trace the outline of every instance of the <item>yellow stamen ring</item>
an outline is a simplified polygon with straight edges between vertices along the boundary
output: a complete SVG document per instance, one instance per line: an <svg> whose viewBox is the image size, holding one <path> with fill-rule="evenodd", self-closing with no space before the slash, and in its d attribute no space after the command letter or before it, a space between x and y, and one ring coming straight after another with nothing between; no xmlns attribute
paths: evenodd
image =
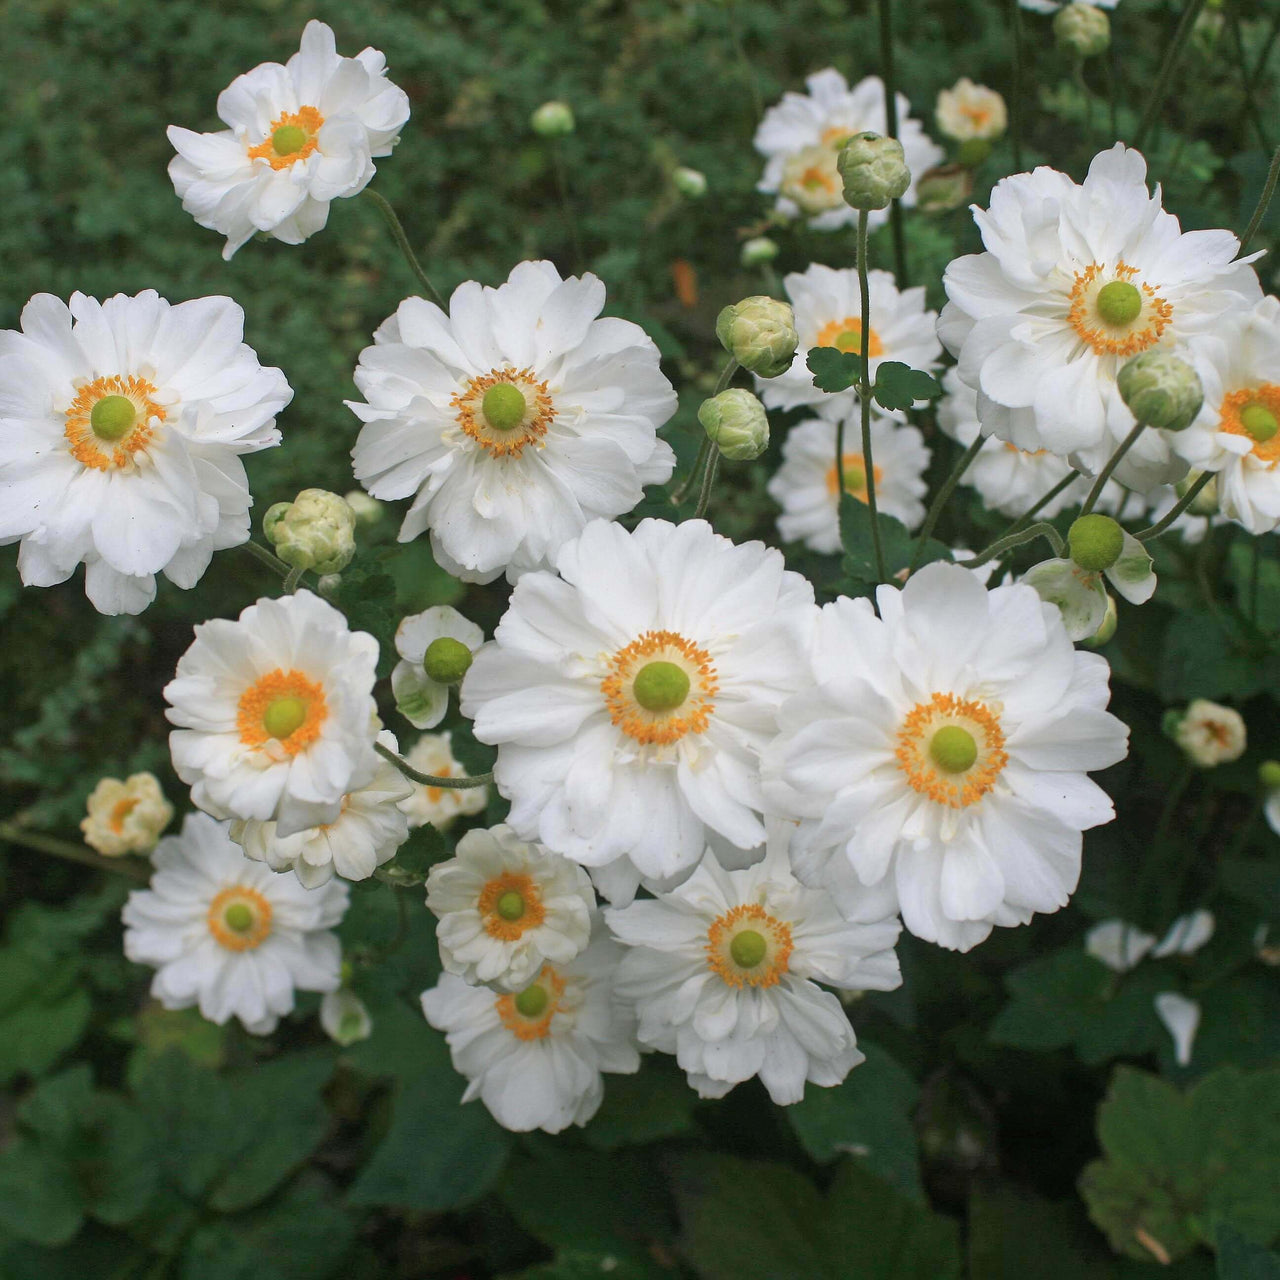
<svg viewBox="0 0 1280 1280"><path fill-rule="evenodd" d="M541 925L546 917L539 887L530 875L521 873L503 872L486 882L476 903L487 935L505 941L516 941L527 931Z"/></svg>
<svg viewBox="0 0 1280 1280"><path fill-rule="evenodd" d="M692 733L704 732L715 709L714 698L718 690L717 674L708 652L673 631L658 630L646 632L611 657L609 673L600 685L612 721L621 731L643 745L669 745ZM675 667L689 682L679 703L671 703L677 685L667 667Z"/></svg>
<svg viewBox="0 0 1280 1280"><path fill-rule="evenodd" d="M543 447L543 438L555 417L554 403L546 383L535 378L529 369L516 370L510 367L468 379L464 389L452 395L451 405L456 411L459 428L493 457L519 457L527 446ZM515 396L522 398L523 408L516 404Z"/></svg>
<svg viewBox="0 0 1280 1280"><path fill-rule="evenodd" d="M210 904L207 915L208 928L217 942L226 949L238 952L257 948L271 933L272 907L266 898L256 889L243 885L236 885L223 890L216 895Z"/></svg>
<svg viewBox="0 0 1280 1280"><path fill-rule="evenodd" d="M1264 384L1257 387L1232 392L1225 396L1220 407L1219 430L1242 436L1250 441L1253 455L1273 468L1280 459L1280 432L1270 429L1272 424L1280 422L1280 384Z"/></svg>
<svg viewBox="0 0 1280 1280"><path fill-rule="evenodd" d="M846 317L830 321L819 330L814 345L821 347L833 347L845 353L861 354L862 325L861 319L857 317ZM884 354L884 343L873 326L868 335L868 348L869 358L878 358Z"/></svg>
<svg viewBox="0 0 1280 1280"><path fill-rule="evenodd" d="M1004 736L997 714L983 703L935 692L929 701L919 704L907 715L899 731L896 758L912 789L938 803L953 808L968 807L990 791L1009 758L1004 749Z"/></svg>
<svg viewBox="0 0 1280 1280"><path fill-rule="evenodd" d="M317 135L324 123L324 118L314 106L303 106L296 112L285 112L273 121L268 137L248 150L248 158L266 160L274 171L284 169L314 153L318 146Z"/></svg>
<svg viewBox="0 0 1280 1280"><path fill-rule="evenodd" d="M787 973L793 947L792 933L788 924L769 914L759 904L745 904L733 908L713 921L708 931L706 947L707 964L728 986L772 987Z"/></svg>
<svg viewBox="0 0 1280 1280"><path fill-rule="evenodd" d="M1149 285L1132 281L1138 269L1121 261L1110 274L1096 262L1076 274L1069 301L1068 322L1086 344L1100 355L1133 356L1157 344L1172 319L1173 307Z"/></svg>
<svg viewBox="0 0 1280 1280"><path fill-rule="evenodd" d="M323 687L298 671L276 669L261 677L242 694L237 707L237 726L241 742L246 746L263 747L275 741L290 757L306 749L316 740L328 712Z"/></svg>
<svg viewBox="0 0 1280 1280"><path fill-rule="evenodd" d="M498 997L494 1006L504 1026L521 1041L530 1041L544 1038L550 1034L552 1020L561 1007L560 1000L565 990L566 982L547 964L532 983L517 995L508 994Z"/></svg>
<svg viewBox="0 0 1280 1280"><path fill-rule="evenodd" d="M152 399L158 390L153 383L139 377L104 376L93 380L80 388L66 412L64 432L72 455L86 467L101 470L121 469L133 464L135 454L145 449L155 435L155 425L165 419L165 410Z"/></svg>

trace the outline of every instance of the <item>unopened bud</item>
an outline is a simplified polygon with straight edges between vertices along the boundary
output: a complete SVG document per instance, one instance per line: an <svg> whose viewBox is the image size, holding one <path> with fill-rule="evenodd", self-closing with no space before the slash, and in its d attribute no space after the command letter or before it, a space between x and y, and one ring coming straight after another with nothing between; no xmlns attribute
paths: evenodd
<svg viewBox="0 0 1280 1280"><path fill-rule="evenodd" d="M884 209L895 199L906 193L911 178L901 143L896 139L868 131L853 135L842 147L837 158L837 166L844 183L844 201L852 207L864 211Z"/></svg>
<svg viewBox="0 0 1280 1280"><path fill-rule="evenodd" d="M1130 360L1120 368L1117 377L1118 391L1137 421L1159 429L1177 432L1187 428L1198 414L1203 402L1203 389L1199 376L1188 362L1169 352L1156 349L1144 352Z"/></svg>
<svg viewBox="0 0 1280 1280"><path fill-rule="evenodd" d="M575 120L571 108L563 101L553 100L544 103L533 112L530 118L530 123L534 132L542 137L553 138L571 134L575 128Z"/></svg>
<svg viewBox="0 0 1280 1280"><path fill-rule="evenodd" d="M672 181L677 190L686 197L692 199L700 199L707 191L707 180L704 174L696 169L682 166L675 169L672 174Z"/></svg>
<svg viewBox="0 0 1280 1280"><path fill-rule="evenodd" d="M265 514L263 524L265 536L273 544L280 559L295 568L309 569L321 574L338 573L349 564L355 553L355 515L348 503L338 495L321 489L304 489L293 502L274 504Z"/></svg>
<svg viewBox="0 0 1280 1280"><path fill-rule="evenodd" d="M1261 788L1268 793L1280 789L1280 761L1268 760L1259 765L1258 778Z"/></svg>
<svg viewBox="0 0 1280 1280"><path fill-rule="evenodd" d="M1110 43L1110 24L1107 14L1101 9L1080 0L1076 0L1057 12L1053 21L1053 28L1056 41L1059 47L1081 58L1093 57L1105 52Z"/></svg>
<svg viewBox="0 0 1280 1280"><path fill-rule="evenodd" d="M698 412L698 418L707 435L723 456L732 461L753 460L764 452L769 442L769 426L766 410L758 398L745 389L731 388L703 402Z"/></svg>
<svg viewBox="0 0 1280 1280"><path fill-rule="evenodd" d="M792 308L788 303L763 295L756 295L725 307L720 311L716 324L716 334L725 349L741 366L763 378L775 377L786 371L792 363L799 341Z"/></svg>
<svg viewBox="0 0 1280 1280"><path fill-rule="evenodd" d="M372 1031L372 1020L364 1003L353 991L344 986L338 990L326 993L322 1000L320 1008L320 1019L323 1029L338 1045L345 1047L369 1037Z"/></svg>
<svg viewBox="0 0 1280 1280"><path fill-rule="evenodd" d="M775 241L768 237L761 236L752 238L743 243L740 253L740 260L743 268L751 268L764 265L774 260L779 255L779 247Z"/></svg>

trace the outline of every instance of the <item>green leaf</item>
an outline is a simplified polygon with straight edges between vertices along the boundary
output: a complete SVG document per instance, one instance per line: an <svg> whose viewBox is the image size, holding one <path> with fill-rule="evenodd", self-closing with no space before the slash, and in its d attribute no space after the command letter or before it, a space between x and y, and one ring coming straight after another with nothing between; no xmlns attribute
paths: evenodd
<svg viewBox="0 0 1280 1280"><path fill-rule="evenodd" d="M786 1108L785 1114L807 1152L816 1160L826 1162L845 1154L852 1155L901 1193L917 1203L925 1203L919 1172L918 1145L911 1117L920 1095L916 1083L884 1049L860 1039L859 1045L867 1060L852 1071L842 1084L831 1088L808 1087L801 1102Z"/></svg>
<svg viewBox="0 0 1280 1280"><path fill-rule="evenodd" d="M1118 1267L1092 1231L1078 1201L1054 1203L1025 1190L1008 1186L976 1186L970 1196L968 1222L968 1280L1014 1280L1025 1276L1043 1280L1113 1280Z"/></svg>
<svg viewBox="0 0 1280 1280"><path fill-rule="evenodd" d="M849 576L860 582L876 582L877 574L870 511L865 503L847 494L842 497L839 514L841 537L844 554L842 567ZM878 522L887 581L898 579L911 562L916 538L894 517L878 511ZM931 538L926 544L920 558L921 565L937 560L951 560L951 550Z"/></svg>
<svg viewBox="0 0 1280 1280"><path fill-rule="evenodd" d="M1257 907L1262 914L1272 920L1280 920L1280 859L1268 859L1264 860L1236 858L1223 860L1219 865L1219 875L1223 888L1229 893Z"/></svg>
<svg viewBox="0 0 1280 1280"><path fill-rule="evenodd" d="M610 1075L606 1082L604 1100L600 1109L584 1130L583 1138L588 1145L606 1151L629 1145L638 1145L676 1136L688 1131L697 1097L689 1087L684 1074L668 1055L653 1054L643 1057L640 1071L630 1075Z"/></svg>
<svg viewBox="0 0 1280 1280"><path fill-rule="evenodd" d="M38 1078L79 1042L88 1024L92 1004L87 992L77 987L59 996L37 996L0 1017L0 1084L6 1084L21 1073Z"/></svg>
<svg viewBox="0 0 1280 1280"><path fill-rule="evenodd" d="M844 391L856 384L860 377L862 365L860 353L842 351L834 347L814 347L807 352L806 365L813 375L814 385L820 390L832 394Z"/></svg>
<svg viewBox="0 0 1280 1280"><path fill-rule="evenodd" d="M1252 1242L1227 1225L1219 1229L1217 1236L1217 1280L1280 1280L1280 1255Z"/></svg>
<svg viewBox="0 0 1280 1280"><path fill-rule="evenodd" d="M661 1268L654 1262L621 1257L613 1253L602 1253L578 1250L569 1250L558 1253L554 1261L523 1270L517 1273L507 1273L501 1280L599 1280L604 1276L609 1280L646 1280L675 1275L674 1271Z"/></svg>
<svg viewBox="0 0 1280 1280"><path fill-rule="evenodd" d="M878 367L872 395L876 402L889 411L904 411L910 409L917 401L934 399L942 395L942 388L936 379L926 372L913 369L901 362L884 361Z"/></svg>
<svg viewBox="0 0 1280 1280"><path fill-rule="evenodd" d="M1229 696L1243 698L1280 685L1280 657L1274 654L1260 655L1253 652L1212 613L1180 612L1175 616L1166 632L1159 672L1159 692L1167 702L1178 702L1197 697L1220 698Z"/></svg>

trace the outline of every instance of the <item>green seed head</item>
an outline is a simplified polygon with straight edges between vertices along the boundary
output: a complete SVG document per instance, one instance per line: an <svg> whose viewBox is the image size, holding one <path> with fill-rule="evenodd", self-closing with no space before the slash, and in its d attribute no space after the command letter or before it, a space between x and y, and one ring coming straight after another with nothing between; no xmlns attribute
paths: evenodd
<svg viewBox="0 0 1280 1280"><path fill-rule="evenodd" d="M844 184L844 201L857 210L877 210L886 208L892 201L904 195L910 185L911 175L905 160L904 150L899 140L868 131L854 135L845 142L838 155L837 165Z"/></svg>
<svg viewBox="0 0 1280 1280"><path fill-rule="evenodd" d="M511 922L521 919L525 912L525 901L522 895L514 890L508 890L499 896L495 905L496 912L502 919Z"/></svg>
<svg viewBox="0 0 1280 1280"><path fill-rule="evenodd" d="M428 678L439 684L451 685L460 682L466 674L473 660L472 652L464 643L451 637L441 636L431 642L426 649L423 661L424 669Z"/></svg>
<svg viewBox="0 0 1280 1280"><path fill-rule="evenodd" d="M675 169L672 175L673 184L681 194L690 199L697 199L704 195L707 189L707 179L702 172L691 168L682 166Z"/></svg>
<svg viewBox="0 0 1280 1280"><path fill-rule="evenodd" d="M1263 404L1256 402L1246 405L1240 414L1241 424L1252 439L1259 443L1264 443L1272 439L1280 428L1275 415Z"/></svg>
<svg viewBox="0 0 1280 1280"><path fill-rule="evenodd" d="M549 1000L548 993L544 987L535 983L517 994L513 1000L517 1011L526 1018L538 1018L545 1010Z"/></svg>
<svg viewBox="0 0 1280 1280"><path fill-rule="evenodd" d="M636 675L633 685L633 695L641 707L652 712L667 712L680 707L688 696L690 685L690 678L683 668L671 662L659 660L645 664Z"/></svg>
<svg viewBox="0 0 1280 1280"><path fill-rule="evenodd" d="M1170 352L1156 348L1142 353L1125 362L1117 374L1117 386L1121 396L1137 421L1158 429L1179 432L1189 426L1198 414L1203 402L1203 389L1199 376L1189 363Z"/></svg>
<svg viewBox="0 0 1280 1280"><path fill-rule="evenodd" d="M490 427L499 431L508 431L521 424L527 411L527 402L522 392L513 384L506 382L500 382L489 388L484 394L481 407L484 418Z"/></svg>
<svg viewBox="0 0 1280 1280"><path fill-rule="evenodd" d="M253 924L253 914L251 910L244 902L234 902L225 909L224 916L224 923L235 932L242 933L250 929Z"/></svg>
<svg viewBox="0 0 1280 1280"><path fill-rule="evenodd" d="M93 406L90 413L90 426L96 436L103 441L113 443L124 437L134 425L137 419L137 411L131 399L121 395L109 395L101 398Z"/></svg>
<svg viewBox="0 0 1280 1280"><path fill-rule="evenodd" d="M305 130L296 125L282 125L273 132L271 140L273 150L277 156L293 155L302 150L308 139Z"/></svg>
<svg viewBox="0 0 1280 1280"><path fill-rule="evenodd" d="M1114 327L1127 326L1137 319L1142 309L1142 296L1140 290L1127 280L1113 280L1101 288L1096 299L1096 308L1099 316L1108 325Z"/></svg>
<svg viewBox="0 0 1280 1280"><path fill-rule="evenodd" d="M733 962L741 968L752 968L761 963L767 953L767 942L762 934L755 930L747 929L736 933L730 943L729 951Z"/></svg>
<svg viewBox="0 0 1280 1280"><path fill-rule="evenodd" d="M1264 762L1259 766L1258 775L1260 785L1265 791L1269 792L1280 788L1280 761L1270 760Z"/></svg>
<svg viewBox="0 0 1280 1280"><path fill-rule="evenodd" d="M948 773L959 773L968 770L976 762L978 751L976 740L970 732L957 725L945 725L932 736L929 748L930 757L939 768Z"/></svg>
<svg viewBox="0 0 1280 1280"><path fill-rule="evenodd" d="M1112 517L1099 514L1090 514L1077 519L1069 529L1068 540L1071 558L1079 567L1089 572L1099 572L1110 568L1118 559L1123 548L1123 529Z"/></svg>
<svg viewBox="0 0 1280 1280"><path fill-rule="evenodd" d="M270 736L277 739L283 739L289 736L304 723L307 713L306 703L300 698L291 696L274 699L267 706L263 714L263 726Z"/></svg>

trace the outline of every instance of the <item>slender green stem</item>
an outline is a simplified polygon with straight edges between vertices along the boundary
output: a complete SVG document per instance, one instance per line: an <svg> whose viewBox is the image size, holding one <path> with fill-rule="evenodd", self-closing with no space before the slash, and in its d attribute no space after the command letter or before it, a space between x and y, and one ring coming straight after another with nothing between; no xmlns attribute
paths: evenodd
<svg viewBox="0 0 1280 1280"><path fill-rule="evenodd" d="M560 138L552 138L550 144L553 170L562 214L569 232L575 269L581 271L584 260L582 245L569 191L567 171L564 163Z"/></svg>
<svg viewBox="0 0 1280 1280"><path fill-rule="evenodd" d="M89 849L58 838L27 830L13 821L2 821L0 825L0 840L110 873L122 875L142 884L150 880L150 864L127 856L119 858L107 858Z"/></svg>
<svg viewBox="0 0 1280 1280"><path fill-rule="evenodd" d="M1142 149L1163 107L1170 83L1185 46L1191 35L1197 17L1206 0L1186 0L1178 26L1157 74L1156 83L1148 100L1133 140L1134 149Z"/></svg>
<svg viewBox="0 0 1280 1280"><path fill-rule="evenodd" d="M693 518L700 519L704 517L709 503L711 494L718 471L721 454L718 449L712 452L705 467L698 499Z"/></svg>
<svg viewBox="0 0 1280 1280"><path fill-rule="evenodd" d="M1012 60L1012 82L1008 105L1010 133L1015 171L1021 172L1023 168L1022 137L1022 120L1023 38L1021 12L1018 0L1007 0L1013 47Z"/></svg>
<svg viewBox="0 0 1280 1280"><path fill-rule="evenodd" d="M868 210L859 210L857 241L857 265L860 293L860 328L861 364L858 387L861 417L862 454L866 488L866 501L869 512L878 583L885 580L886 570L878 520L871 436L871 385L869 371L871 325L868 268ZM842 415L837 424L837 473L841 504L846 491L845 486L843 437L844 419Z"/></svg>
<svg viewBox="0 0 1280 1280"><path fill-rule="evenodd" d="M443 309L447 309L447 304L426 274L412 248L402 225L392 206L381 194L367 186L363 193L370 198L379 209L398 247L414 275L433 301Z"/></svg>
<svg viewBox="0 0 1280 1280"><path fill-rule="evenodd" d="M897 139L899 131L896 96L896 81L893 28L893 0L878 0L880 51L881 69L885 93L885 109L887 136ZM894 199L890 207L890 222L893 246L895 282L900 290L909 285L903 213L900 200Z"/></svg>
<svg viewBox="0 0 1280 1280"><path fill-rule="evenodd" d="M924 552L925 546L943 509L966 471L986 443L987 439L980 432L960 458L933 500L916 540L909 567L909 573L915 571Z"/></svg>
<svg viewBox="0 0 1280 1280"><path fill-rule="evenodd" d="M738 366L735 358L731 355L720 374L712 394L713 398L728 388Z"/></svg>
<svg viewBox="0 0 1280 1280"><path fill-rule="evenodd" d="M303 571L302 567L294 566L290 570L284 581L282 590L284 594L293 594L297 589L302 577Z"/></svg>
<svg viewBox="0 0 1280 1280"><path fill-rule="evenodd" d="M1091 511L1103 492L1106 484L1120 462L1146 427L1145 423L1137 422L1109 459L1098 475L1081 508L1081 515L1086 515Z"/></svg>
<svg viewBox="0 0 1280 1280"><path fill-rule="evenodd" d="M382 744L375 741L374 746L375 751L390 762L405 776L419 784L440 789L472 789L490 784L493 780L493 773L489 772L471 777L444 777L422 773L414 769L399 755Z"/></svg>
<svg viewBox="0 0 1280 1280"><path fill-rule="evenodd" d="M1133 908L1128 914L1141 917L1155 894L1158 886L1167 883L1181 861L1180 851L1175 844L1169 854L1165 853L1164 846L1178 809L1196 774L1194 766L1186 762L1168 793L1152 837L1148 844L1153 854L1146 864L1145 874L1136 878ZM1161 895L1163 900L1169 901L1167 895Z"/></svg>
<svg viewBox="0 0 1280 1280"><path fill-rule="evenodd" d="M1184 513L1205 486L1216 477L1214 472L1203 472L1165 516L1155 524L1136 533L1135 537L1142 542L1150 541L1158 537L1170 527L1178 517Z"/></svg>
<svg viewBox="0 0 1280 1280"><path fill-rule="evenodd" d="M1273 17L1271 25L1252 72L1251 82L1255 84L1259 83L1265 71L1278 36L1280 36L1280 7L1278 7Z"/></svg>
<svg viewBox="0 0 1280 1280"><path fill-rule="evenodd" d="M1079 473L1072 471L1043 495L1037 502L1007 528L1000 536L1005 538L1024 529L1040 510L1080 478Z"/></svg>
<svg viewBox="0 0 1280 1280"><path fill-rule="evenodd" d="M1262 192L1249 223L1241 239L1239 254L1244 254L1262 222L1275 192L1280 173L1280 148L1277 148L1272 157Z"/></svg>
<svg viewBox="0 0 1280 1280"><path fill-rule="evenodd" d="M671 504L677 506L682 502L705 465L712 446L710 439L704 436L693 465L685 479L670 496L669 500Z"/></svg>
<svg viewBox="0 0 1280 1280"><path fill-rule="evenodd" d="M1084 100L1086 113L1085 122L1086 133L1092 133L1094 109L1093 96L1084 77L1084 59L1078 55L1074 60L1074 80L1081 93Z"/></svg>
<svg viewBox="0 0 1280 1280"><path fill-rule="evenodd" d="M256 559L274 571L283 579L287 579L292 570L290 566L259 543L250 540L240 545Z"/></svg>
<svg viewBox="0 0 1280 1280"><path fill-rule="evenodd" d="M1068 549L1053 525L1047 522L1038 522L1016 533L1004 537L992 543L973 559L962 562L965 568L973 569L1017 546L1043 536L1050 541L1056 556L1063 557Z"/></svg>

